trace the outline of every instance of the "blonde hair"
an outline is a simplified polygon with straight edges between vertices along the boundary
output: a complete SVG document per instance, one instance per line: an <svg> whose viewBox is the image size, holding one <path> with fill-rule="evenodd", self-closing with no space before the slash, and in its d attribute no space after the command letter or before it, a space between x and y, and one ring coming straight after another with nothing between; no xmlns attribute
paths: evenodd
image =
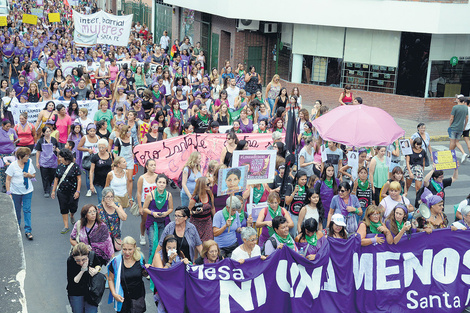
<svg viewBox="0 0 470 313"><path fill-rule="evenodd" d="M80 108L79 111L80 112L85 113L83 114L88 115L88 111L87 108Z"/></svg>
<svg viewBox="0 0 470 313"><path fill-rule="evenodd" d="M108 101L103 99L103 100L100 101L99 106L100 108L104 105L108 106Z"/></svg>
<svg viewBox="0 0 470 313"><path fill-rule="evenodd" d="M74 246L71 253L73 257L79 256L83 256L87 255L88 257L89 252L87 247L85 243L81 242L78 243L78 244Z"/></svg>
<svg viewBox="0 0 470 313"><path fill-rule="evenodd" d="M120 156L116 156L114 159L113 164L112 163L113 167L117 167L122 161L123 160L125 160L124 157Z"/></svg>
<svg viewBox="0 0 470 313"><path fill-rule="evenodd" d="M213 240L206 240L208 241L204 241L202 245L201 257L204 258L208 257L207 256L207 253L212 246L215 245L217 246L218 252L218 256L220 256L220 248L217 243Z"/></svg>
<svg viewBox="0 0 470 313"><path fill-rule="evenodd" d="M364 218L364 223L369 227L371 222L369 216L374 213L376 213L376 212L380 214L379 222L381 222L383 213L380 208L375 205L369 205L366 210Z"/></svg>
<svg viewBox="0 0 470 313"><path fill-rule="evenodd" d="M197 163L197 160L200 155L200 153L196 151L193 151L190 155L184 167L189 167L187 168L193 169L195 166L200 172L201 168L201 167L199 163ZM127 133L127 130L126 131Z"/></svg>
<svg viewBox="0 0 470 313"><path fill-rule="evenodd" d="M397 181L393 181L390 183L389 190L400 191L401 191L402 188L401 187L400 183Z"/></svg>
<svg viewBox="0 0 470 313"><path fill-rule="evenodd" d="M277 74L275 74L272 79L271 82L272 84L276 78L279 79L280 79L280 76Z"/></svg>
<svg viewBox="0 0 470 313"><path fill-rule="evenodd" d="M140 247L137 247L136 242L134 238L130 236L126 236L122 241L122 245L124 246L125 244L132 245L133 245L135 250L133 256L134 260L138 262L139 262L142 256L141 250Z"/></svg>

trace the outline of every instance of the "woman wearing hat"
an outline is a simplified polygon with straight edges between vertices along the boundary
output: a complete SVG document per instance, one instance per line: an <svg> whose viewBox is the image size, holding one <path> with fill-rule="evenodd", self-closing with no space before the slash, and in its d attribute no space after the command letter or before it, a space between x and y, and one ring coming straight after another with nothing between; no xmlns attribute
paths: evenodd
<svg viewBox="0 0 470 313"><path fill-rule="evenodd" d="M365 246L378 244L382 244L386 240L388 244L393 244L393 237L390 231L382 221L382 211L375 205L370 205L367 209L364 217L364 221L359 225L357 232L361 237L361 246ZM385 240L382 236L377 236L382 234L385 236Z"/></svg>
<svg viewBox="0 0 470 313"><path fill-rule="evenodd" d="M342 239L346 239L348 238L345 230L346 224L344 220L344 216L341 214L334 214L332 215L330 223L328 227L328 236L334 238Z"/></svg>
<svg viewBox="0 0 470 313"><path fill-rule="evenodd" d="M391 212L388 217L385 221L385 224L391 232L394 239L394 243L397 244L401 239L404 234L411 229L411 224L408 220L408 209L405 204L399 203L395 207Z"/></svg>
<svg viewBox="0 0 470 313"><path fill-rule="evenodd" d="M429 218L420 217L415 221L418 223L413 225L417 227L417 232L424 231L429 234L432 233L433 229L445 228L449 225L446 214L443 212L444 206L444 201L441 197L437 195L433 195L431 191L427 188L425 188L421 196L421 200L429 209L431 214Z"/></svg>

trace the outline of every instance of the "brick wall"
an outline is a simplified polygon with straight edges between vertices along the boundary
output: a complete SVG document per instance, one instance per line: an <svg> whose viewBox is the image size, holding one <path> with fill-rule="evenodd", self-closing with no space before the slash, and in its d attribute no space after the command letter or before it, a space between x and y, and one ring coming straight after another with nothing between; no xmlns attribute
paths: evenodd
<svg viewBox="0 0 470 313"><path fill-rule="evenodd" d="M413 119L419 122L423 122L444 120L448 120L453 106L454 98L436 98L428 99L391 94L362 91L358 91L352 90L354 97L360 96L363 100L363 104L376 107L382 108L394 117L401 118ZM296 84L282 80L282 85L287 87L289 94L293 87L298 87L302 96L303 103L308 104L312 104L318 99L322 101L323 105L327 105L331 109L339 106L339 97L342 91L342 88L320 86L316 85L300 84Z"/></svg>

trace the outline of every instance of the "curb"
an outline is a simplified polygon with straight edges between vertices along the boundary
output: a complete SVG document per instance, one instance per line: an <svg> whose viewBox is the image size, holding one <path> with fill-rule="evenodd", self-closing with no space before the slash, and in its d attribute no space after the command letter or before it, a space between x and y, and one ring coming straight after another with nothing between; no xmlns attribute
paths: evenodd
<svg viewBox="0 0 470 313"><path fill-rule="evenodd" d="M430 136L430 141L433 142L445 141L449 141L449 139L448 135L440 135L436 136ZM410 137L405 137L405 139L410 139Z"/></svg>

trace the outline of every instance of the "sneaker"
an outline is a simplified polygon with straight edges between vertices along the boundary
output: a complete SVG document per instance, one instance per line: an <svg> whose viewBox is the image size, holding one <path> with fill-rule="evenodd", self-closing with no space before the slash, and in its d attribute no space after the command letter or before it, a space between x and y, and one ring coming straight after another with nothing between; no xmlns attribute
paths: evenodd
<svg viewBox="0 0 470 313"><path fill-rule="evenodd" d="M469 156L468 154L464 153L461 158L461 162L459 163L463 164Z"/></svg>
<svg viewBox="0 0 470 313"><path fill-rule="evenodd" d="M65 234L69 232L71 230L69 228L65 227L61 230L61 234Z"/></svg>
<svg viewBox="0 0 470 313"><path fill-rule="evenodd" d="M74 216L75 215L70 215L70 220L72 225L74 225L76 222Z"/></svg>
<svg viewBox="0 0 470 313"><path fill-rule="evenodd" d="M140 245L146 245L146 239L145 235L140 235Z"/></svg>
<svg viewBox="0 0 470 313"><path fill-rule="evenodd" d="M90 190L88 190L86 194L87 197L91 197L92 195L92 191Z"/></svg>
<svg viewBox="0 0 470 313"><path fill-rule="evenodd" d="M49 193L45 193L44 196L46 198L50 198L50 194Z"/></svg>

